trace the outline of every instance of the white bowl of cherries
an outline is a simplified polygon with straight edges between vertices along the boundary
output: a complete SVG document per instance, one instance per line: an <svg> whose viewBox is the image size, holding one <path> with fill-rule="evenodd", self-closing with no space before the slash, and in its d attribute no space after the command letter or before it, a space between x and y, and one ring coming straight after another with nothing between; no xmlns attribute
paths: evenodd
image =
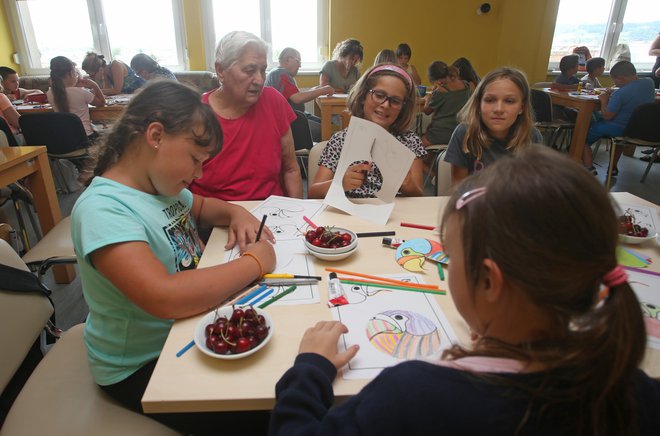
<svg viewBox="0 0 660 436"><path fill-rule="evenodd" d="M206 314L198 323L195 330L194 341L197 347L205 354L214 358L231 360L246 357L255 353L261 349L269 342L273 335L272 320L264 310L249 306L225 306Z"/></svg>
<svg viewBox="0 0 660 436"><path fill-rule="evenodd" d="M357 234L345 228L319 226L315 229L308 230L305 234L304 239L305 246L309 253L323 260L333 261L343 259L351 255L357 250L358 242Z"/></svg>
<svg viewBox="0 0 660 436"><path fill-rule="evenodd" d="M654 229L645 227L636 223L634 215L628 212L627 212L619 217L619 241L629 244L640 244L648 240L656 239L657 234Z"/></svg>

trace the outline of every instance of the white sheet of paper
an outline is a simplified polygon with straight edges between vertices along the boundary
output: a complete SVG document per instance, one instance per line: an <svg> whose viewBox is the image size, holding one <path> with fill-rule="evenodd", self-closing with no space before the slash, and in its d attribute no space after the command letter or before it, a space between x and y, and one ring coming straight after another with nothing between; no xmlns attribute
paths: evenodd
<svg viewBox="0 0 660 436"><path fill-rule="evenodd" d="M647 331L647 347L660 350L660 276L631 270L627 268L628 278L628 282L631 286L641 304Z"/></svg>
<svg viewBox="0 0 660 436"><path fill-rule="evenodd" d="M314 275L315 271L305 248L301 232L307 225L302 216L312 219L326 208L321 201L303 200L278 196L270 196L250 212L260 221L264 214L267 215L266 225L276 237L275 249L277 262L273 273L304 275ZM312 304L320 302L318 285L301 285L293 292L277 301L273 305ZM239 256L238 246L226 252L224 261L227 262ZM274 286L275 292L271 295L275 296L285 290L289 286Z"/></svg>
<svg viewBox="0 0 660 436"><path fill-rule="evenodd" d="M393 201L415 158L415 154L379 125L357 117L352 117L345 139L342 151L332 183L324 200L325 204L330 205L350 214L378 224L386 224L393 209L394 205ZM375 195L384 204L356 204L346 197L342 184L343 176L350 165L357 161L373 161L380 171L383 177L382 189Z"/></svg>
<svg viewBox="0 0 660 436"><path fill-rule="evenodd" d="M349 304L332 308L333 318L342 322L348 327L349 331L340 338L339 349L342 351L354 344L360 344L360 349L357 355L343 370L343 378L348 379L367 379L376 377L382 370L405 360L418 359L439 358L442 351L458 341L452 328L435 300L433 295L429 294L380 288L376 285L365 286L342 284ZM402 330L400 334L390 331L375 335L376 328L372 323L377 319L381 326L398 324ZM414 283L424 283L416 274L397 274L389 277ZM432 350L432 354L425 356L415 355L419 349ZM431 335L436 335L436 342L428 342ZM395 357L404 353L407 357Z"/></svg>

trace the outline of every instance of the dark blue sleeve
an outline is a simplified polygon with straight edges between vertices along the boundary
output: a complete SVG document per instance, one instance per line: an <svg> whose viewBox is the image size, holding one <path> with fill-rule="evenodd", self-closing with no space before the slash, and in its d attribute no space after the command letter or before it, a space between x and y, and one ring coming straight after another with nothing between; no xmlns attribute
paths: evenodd
<svg viewBox="0 0 660 436"><path fill-rule="evenodd" d="M321 421L328 411L334 400L334 396L332 384L337 372L331 362L318 354L307 353L297 356L293 367L288 370L276 384L276 404L272 412L269 429L269 435L297 435L316 434Z"/></svg>
<svg viewBox="0 0 660 436"><path fill-rule="evenodd" d="M462 168L470 168L470 164L466 157L466 153L462 151L463 142L467 129L466 124L459 124L455 129L450 139L444 159L445 161Z"/></svg>

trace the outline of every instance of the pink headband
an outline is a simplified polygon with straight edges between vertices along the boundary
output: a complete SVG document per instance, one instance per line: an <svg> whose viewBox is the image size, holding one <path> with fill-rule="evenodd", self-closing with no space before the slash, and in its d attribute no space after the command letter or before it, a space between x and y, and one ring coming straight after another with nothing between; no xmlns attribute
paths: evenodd
<svg viewBox="0 0 660 436"><path fill-rule="evenodd" d="M468 191L461 195L457 201L455 206L456 210L459 210L465 206L472 201L486 194L486 187L480 187L472 190Z"/></svg>
<svg viewBox="0 0 660 436"><path fill-rule="evenodd" d="M381 65L376 67L371 71L367 77L368 78L372 76L377 72L386 70L395 72L403 76L407 81L411 88L415 88L414 87L412 80L409 74L405 70L400 67L396 65L388 64L384 64L386 65Z"/></svg>

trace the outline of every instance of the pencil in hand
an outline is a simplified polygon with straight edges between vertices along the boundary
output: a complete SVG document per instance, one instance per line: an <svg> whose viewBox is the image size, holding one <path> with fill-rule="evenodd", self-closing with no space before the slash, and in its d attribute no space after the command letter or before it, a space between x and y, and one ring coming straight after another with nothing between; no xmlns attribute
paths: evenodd
<svg viewBox="0 0 660 436"><path fill-rule="evenodd" d="M267 217L267 216L268 215L264 214L261 221L260 226L257 233L256 237L255 242L258 242L260 239L261 234L263 230Z"/></svg>

